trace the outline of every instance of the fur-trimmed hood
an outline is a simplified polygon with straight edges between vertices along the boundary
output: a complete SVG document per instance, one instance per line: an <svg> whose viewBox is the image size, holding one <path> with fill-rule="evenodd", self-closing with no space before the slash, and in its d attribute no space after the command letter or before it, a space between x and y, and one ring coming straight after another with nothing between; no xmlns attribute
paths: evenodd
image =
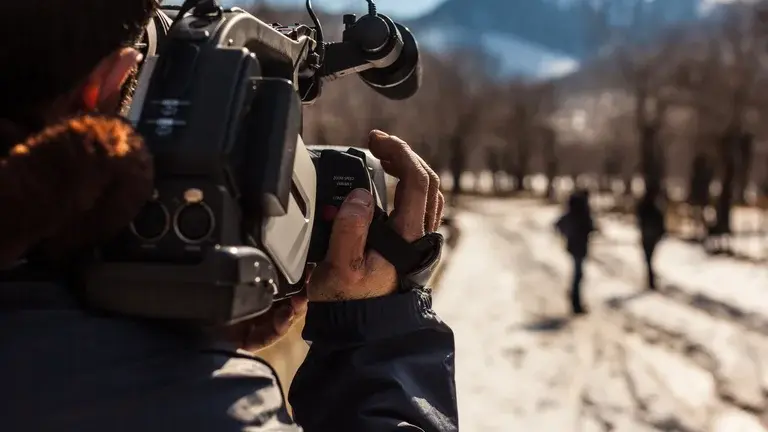
<svg viewBox="0 0 768 432"><path fill-rule="evenodd" d="M9 265L33 251L47 259L59 260L84 248L99 244L130 223L151 194L153 181L152 161L142 139L126 121L120 118L89 114L68 119L25 138L10 125L0 120L0 143L10 150L0 161L0 267Z"/></svg>

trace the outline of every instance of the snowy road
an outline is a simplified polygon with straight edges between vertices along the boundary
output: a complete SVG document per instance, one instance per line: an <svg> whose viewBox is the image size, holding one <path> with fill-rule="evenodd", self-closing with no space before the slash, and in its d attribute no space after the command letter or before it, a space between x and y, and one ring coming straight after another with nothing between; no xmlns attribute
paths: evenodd
<svg viewBox="0 0 768 432"><path fill-rule="evenodd" d="M641 291L643 272L631 229L605 221L605 234L593 242L593 258L586 264L585 289L590 315L573 320L569 318L566 295L571 262L550 227L558 211L531 201L472 200L455 218L463 234L447 266L435 299L435 309L455 330L457 349L456 361L461 430L465 432L526 431L582 432L623 431L698 431L737 432L766 431L760 421L768 406L768 336L735 314L717 314L685 300L686 286L656 294Z"/></svg>

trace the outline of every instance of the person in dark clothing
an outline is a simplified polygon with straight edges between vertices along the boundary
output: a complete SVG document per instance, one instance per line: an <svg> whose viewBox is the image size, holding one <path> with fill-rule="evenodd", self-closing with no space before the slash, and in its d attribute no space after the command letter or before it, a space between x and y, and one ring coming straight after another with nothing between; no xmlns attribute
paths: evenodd
<svg viewBox="0 0 768 432"><path fill-rule="evenodd" d="M663 212L658 204L651 194L645 194L638 204L636 209L638 224L640 230L642 247L647 270L647 279L648 289L656 290L656 277L653 265L653 256L657 246L666 233L665 220Z"/></svg>
<svg viewBox="0 0 768 432"><path fill-rule="evenodd" d="M336 215L327 258L312 274L304 297L276 303L266 315L224 329L204 329L182 324L136 319L106 314L84 307L77 294L77 259L127 225L153 192L152 160L140 138L128 123L114 115L125 102L139 55L131 46L156 7L156 0L31 0L5 5L12 19L0 31L7 40L24 40L24 44L7 43L0 50L0 147L3 153L0 162L0 291L0 382L6 395L0 405L0 429L7 432L26 431L202 431L457 431L458 421L454 377L454 339L451 329L432 311L430 291L422 287L401 292L395 269L378 254L365 252L366 236L373 214L372 195L365 190L354 190ZM434 172L400 139L374 130L368 145L389 173L400 178L391 225L408 242L438 229L443 203ZM303 336L311 347L289 390L293 419L285 406L282 387L272 367L251 353L281 337L306 312Z"/></svg>
<svg viewBox="0 0 768 432"><path fill-rule="evenodd" d="M575 190L569 198L567 212L556 222L556 229L565 237L567 250L573 260L574 266L573 279L570 292L570 299L573 313L578 315L586 313L583 303L581 292L581 284L583 276L583 266L588 253L589 238L595 228L590 209L588 190Z"/></svg>

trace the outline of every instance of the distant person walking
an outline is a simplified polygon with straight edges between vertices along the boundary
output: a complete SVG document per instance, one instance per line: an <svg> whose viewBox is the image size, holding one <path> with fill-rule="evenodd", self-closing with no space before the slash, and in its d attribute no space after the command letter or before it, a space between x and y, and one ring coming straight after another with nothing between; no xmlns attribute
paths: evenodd
<svg viewBox="0 0 768 432"><path fill-rule="evenodd" d="M665 221L664 214L653 194L645 194L638 204L636 210L638 224L641 235L641 241L647 269L647 278L648 289L656 290L656 277L653 265L653 256L657 246L666 233Z"/></svg>
<svg viewBox="0 0 768 432"><path fill-rule="evenodd" d="M583 265L588 253L588 244L590 235L595 229L589 202L589 193L585 190L575 190L569 198L567 211L555 224L556 229L565 237L568 253L573 257L574 269L570 297L573 313L577 315L586 313L582 300L581 291L581 283L583 276Z"/></svg>

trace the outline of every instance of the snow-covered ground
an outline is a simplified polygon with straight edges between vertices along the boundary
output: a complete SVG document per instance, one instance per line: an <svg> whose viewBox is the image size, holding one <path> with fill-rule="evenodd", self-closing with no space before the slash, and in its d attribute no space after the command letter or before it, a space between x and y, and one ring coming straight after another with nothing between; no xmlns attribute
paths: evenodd
<svg viewBox="0 0 768 432"><path fill-rule="evenodd" d="M723 258L711 259L690 245L670 239L659 250L658 267L666 288L655 294L645 291L640 253L633 228L617 221L600 220L601 234L594 239L586 271L584 291L591 314L577 319L569 318L566 295L572 264L551 227L559 209L532 201L468 198L455 218L463 234L448 264L435 297L435 309L455 330L457 349L456 361L461 430L465 432L524 431L706 431L731 432L768 430L760 423L768 406L768 294L768 269Z"/></svg>
<svg viewBox="0 0 768 432"><path fill-rule="evenodd" d="M757 261L768 261L768 212L754 207L737 207L732 210L731 221L735 234L730 240L730 245L733 252L742 257ZM685 221L677 221L678 223L670 228L675 230L684 237L693 238L701 235L701 228L696 226L690 219Z"/></svg>

